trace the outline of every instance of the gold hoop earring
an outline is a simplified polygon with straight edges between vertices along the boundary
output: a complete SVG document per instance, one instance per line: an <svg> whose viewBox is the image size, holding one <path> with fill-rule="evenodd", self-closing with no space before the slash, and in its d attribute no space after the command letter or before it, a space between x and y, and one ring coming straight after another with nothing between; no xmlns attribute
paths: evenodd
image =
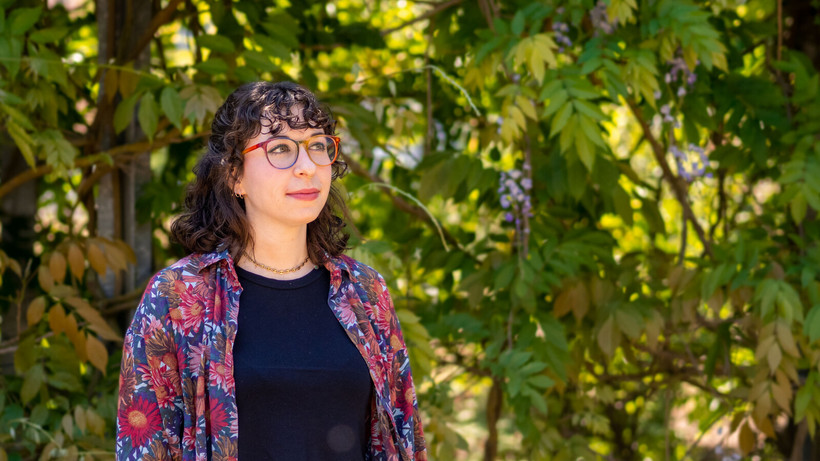
<svg viewBox="0 0 820 461"><path fill-rule="evenodd" d="M235 196L240 199L244 199L244 195L239 193L235 193Z"/></svg>

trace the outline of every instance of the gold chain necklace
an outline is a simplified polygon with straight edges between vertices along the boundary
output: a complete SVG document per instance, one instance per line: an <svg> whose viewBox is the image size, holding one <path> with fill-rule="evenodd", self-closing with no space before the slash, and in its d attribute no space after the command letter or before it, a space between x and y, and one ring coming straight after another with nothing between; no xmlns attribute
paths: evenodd
<svg viewBox="0 0 820 461"><path fill-rule="evenodd" d="M246 252L245 255L256 267L267 270L273 272L277 274L286 274L295 272L302 268L309 260L310 258L309 256L301 263L293 268L282 270L271 267L257 261L251 256Z"/></svg>

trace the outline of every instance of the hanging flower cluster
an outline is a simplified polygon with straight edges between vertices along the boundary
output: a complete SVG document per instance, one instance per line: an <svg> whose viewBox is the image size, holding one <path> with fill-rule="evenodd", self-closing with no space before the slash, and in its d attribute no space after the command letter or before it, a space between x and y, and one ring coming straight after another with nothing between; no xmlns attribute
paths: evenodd
<svg viewBox="0 0 820 461"><path fill-rule="evenodd" d="M670 146L670 150L675 160L678 170L679 175L685 180L691 183L695 178L702 177L712 178L712 173L706 171L708 164L708 157L705 153L704 149L694 144L690 143L687 148L687 152L683 152L678 146L674 145Z"/></svg>
<svg viewBox="0 0 820 461"><path fill-rule="evenodd" d="M569 27L567 23L559 21L555 21L552 25L552 29L554 32L555 42L560 45L558 49L558 53L563 53L566 46L567 47L571 47L573 43L571 39L568 37Z"/></svg>
<svg viewBox="0 0 820 461"><path fill-rule="evenodd" d="M532 209L530 191L532 188L532 181L526 174L529 169L529 165L525 164L522 170L518 170L514 169L509 172L501 172L500 177L500 187L497 189L500 196L500 203L503 209L508 210L505 214L505 220L508 222L515 222L518 229L521 224L521 217L532 217Z"/></svg>
<svg viewBox="0 0 820 461"><path fill-rule="evenodd" d="M610 20L607 13L607 5L603 0L599 0L594 8L590 12L590 20L595 30L596 36L600 31L607 35L612 34L615 29L615 25Z"/></svg>
<svg viewBox="0 0 820 461"><path fill-rule="evenodd" d="M664 77L664 81L668 84L676 83L680 80L681 84L676 93L678 97L684 97L687 93L687 87L692 87L697 80L697 75L691 71L685 61L682 57L677 57L668 62L670 68Z"/></svg>
<svg viewBox="0 0 820 461"><path fill-rule="evenodd" d="M660 107L660 112L663 117L663 122L671 124L675 128L680 128L680 123L676 118L671 115L671 109L669 104L665 104Z"/></svg>

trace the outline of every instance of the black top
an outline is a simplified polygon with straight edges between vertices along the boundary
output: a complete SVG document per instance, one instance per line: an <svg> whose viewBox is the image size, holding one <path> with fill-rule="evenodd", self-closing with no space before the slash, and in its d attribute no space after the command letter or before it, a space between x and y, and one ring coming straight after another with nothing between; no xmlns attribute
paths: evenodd
<svg viewBox="0 0 820 461"><path fill-rule="evenodd" d="M238 417L238 442L239 460L304 460L363 461L368 446L372 385L369 371L363 358L327 304L331 276L326 269L320 268L297 280L283 281L266 278L236 267L236 271L243 290L241 294L237 334L234 349L234 371Z"/></svg>

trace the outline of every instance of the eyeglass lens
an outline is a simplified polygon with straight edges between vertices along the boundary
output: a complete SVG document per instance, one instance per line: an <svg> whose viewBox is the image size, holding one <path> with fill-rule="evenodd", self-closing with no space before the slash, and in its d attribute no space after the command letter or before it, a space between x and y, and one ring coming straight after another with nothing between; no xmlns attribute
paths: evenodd
<svg viewBox="0 0 820 461"><path fill-rule="evenodd" d="M299 143L293 140L285 138L277 138L268 142L267 147L267 156L270 162L274 167L284 169L289 167L295 164L299 151ZM320 166L330 165L336 157L336 144L333 138L321 135L317 135L310 138L303 143L308 154L313 162Z"/></svg>

